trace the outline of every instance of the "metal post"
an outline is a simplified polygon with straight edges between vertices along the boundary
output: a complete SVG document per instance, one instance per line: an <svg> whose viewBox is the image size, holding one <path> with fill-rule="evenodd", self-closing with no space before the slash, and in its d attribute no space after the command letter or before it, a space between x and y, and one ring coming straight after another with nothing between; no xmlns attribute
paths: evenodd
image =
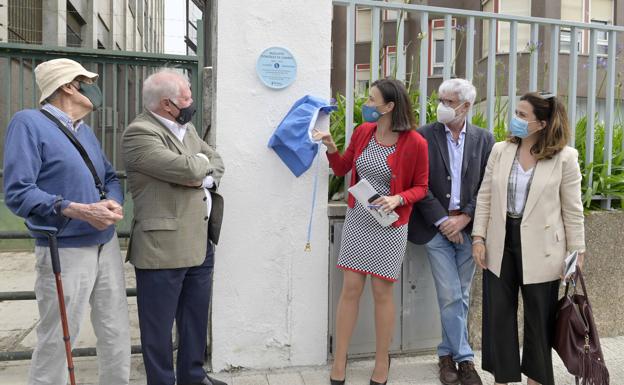
<svg viewBox="0 0 624 385"><path fill-rule="evenodd" d="M474 72L474 56L475 22L475 18L471 16L467 18L466 35L466 72L465 76L468 81L473 82ZM471 108L468 113L467 119L470 123L472 120L473 112L473 108Z"/></svg>
<svg viewBox="0 0 624 385"><path fill-rule="evenodd" d="M346 8L347 14L346 39L346 81L345 92L346 100L345 133L345 149L349 142L353 131L354 97L354 93L355 59L354 55L355 47L355 24L356 8L354 3L350 3Z"/></svg>
<svg viewBox="0 0 624 385"><path fill-rule="evenodd" d="M379 79L380 69L380 21L381 13L379 7L372 7L372 31L371 44L370 75L371 83Z"/></svg>
<svg viewBox="0 0 624 385"><path fill-rule="evenodd" d="M429 35L428 31L429 19L429 14L426 12L422 12L421 15L420 25L421 29L420 54L419 94L419 125L422 126L427 123L427 119L426 115L427 111L428 89L429 62L428 58L429 52Z"/></svg>
<svg viewBox="0 0 624 385"><path fill-rule="evenodd" d="M558 69L559 49L560 31L560 27L556 25L551 26L550 43L550 49L549 72L549 91L554 94L558 96Z"/></svg>
<svg viewBox="0 0 624 385"><path fill-rule="evenodd" d="M405 41L405 34L404 30L405 26L405 16L404 11L397 11L397 35L396 58L396 77L398 80L405 81L406 77L406 64Z"/></svg>
<svg viewBox="0 0 624 385"><path fill-rule="evenodd" d="M489 131L494 133L495 98L495 78L496 56L496 45L497 23L496 19L489 19L488 53L487 68L487 94L486 98L487 108L487 122Z"/></svg>
<svg viewBox="0 0 624 385"><path fill-rule="evenodd" d="M518 25L517 21L512 21L510 25L510 36L509 59L508 84L508 119L510 122L515 113L517 86L517 37Z"/></svg>
<svg viewBox="0 0 624 385"><path fill-rule="evenodd" d="M568 113L571 132L570 146L574 147L575 143L576 114L577 92L578 61L578 51L577 28L573 27L571 30L570 41L569 68L568 102Z"/></svg>
<svg viewBox="0 0 624 385"><path fill-rule="evenodd" d="M597 30L591 28L590 35L590 51L588 61L589 70L588 73L587 109L586 142L586 165L590 164L594 162L594 148L596 100L597 57ZM587 176L588 186L592 186L593 176L591 171Z"/></svg>
<svg viewBox="0 0 624 385"><path fill-rule="evenodd" d="M443 79L446 80L450 79L452 70L451 61L452 63L452 15L448 14L444 16L444 60L443 75Z"/></svg>
<svg viewBox="0 0 624 385"><path fill-rule="evenodd" d="M530 68L529 91L533 92L537 90L538 62L539 44L538 46L539 32L539 28L538 24L533 23L535 24L531 24L531 40L532 48L530 54Z"/></svg>
<svg viewBox="0 0 624 385"><path fill-rule="evenodd" d="M611 175L612 170L613 144L613 133L615 117L615 111L614 107L615 99L616 53L617 33L610 30L608 40L607 69L606 90L605 99L606 103L605 120L605 139L603 156L603 160L607 168L607 175ZM600 203L603 209L611 209L611 197L608 197Z"/></svg>

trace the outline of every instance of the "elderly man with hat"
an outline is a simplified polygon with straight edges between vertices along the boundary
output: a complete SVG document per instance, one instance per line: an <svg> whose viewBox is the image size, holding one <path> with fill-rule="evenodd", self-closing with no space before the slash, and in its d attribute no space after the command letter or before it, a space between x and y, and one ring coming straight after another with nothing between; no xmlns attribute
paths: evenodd
<svg viewBox="0 0 624 385"><path fill-rule="evenodd" d="M128 315L123 265L114 224L123 218L122 210L123 194L114 169L106 158L93 131L82 119L102 104L102 94L95 82L99 75L88 71L75 61L67 59L56 59L42 63L35 68L36 81L41 92L41 110L31 109L16 112L9 124L6 135L4 155L4 191L6 204L15 214L41 224L59 228L58 242L69 328L72 344L77 340L81 323L90 304L90 316L96 336L99 372L99 385L128 384L130 365L130 344ZM47 239L36 235L36 274L35 290L40 318L37 328L38 339L31 363L28 384L43 384L58 385L67 383L67 367L59 313ZM71 135L85 150L87 157L83 158L70 137ZM87 165L91 161L97 179Z"/></svg>

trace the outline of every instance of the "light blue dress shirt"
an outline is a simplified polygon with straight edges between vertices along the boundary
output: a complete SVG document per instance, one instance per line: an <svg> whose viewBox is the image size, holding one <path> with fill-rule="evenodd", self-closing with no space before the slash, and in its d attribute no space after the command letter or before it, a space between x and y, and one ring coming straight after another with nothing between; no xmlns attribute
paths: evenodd
<svg viewBox="0 0 624 385"><path fill-rule="evenodd" d="M449 202L448 210L456 210L460 209L461 191L461 179L463 158L466 129L466 123L464 120L464 125L456 142L454 139L452 133L449 127L445 125L445 129L446 135L449 160L451 183L451 192ZM435 222L436 227L448 219L448 215Z"/></svg>

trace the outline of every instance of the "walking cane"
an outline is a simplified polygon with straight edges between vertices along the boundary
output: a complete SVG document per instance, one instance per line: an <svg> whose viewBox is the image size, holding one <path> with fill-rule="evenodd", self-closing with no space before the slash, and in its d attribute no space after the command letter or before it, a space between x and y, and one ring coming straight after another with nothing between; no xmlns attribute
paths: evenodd
<svg viewBox="0 0 624 385"><path fill-rule="evenodd" d="M56 237L58 230L54 227L36 225L27 220L26 220L25 224L30 231L42 234L47 236L50 250L52 267L55 278L63 335L65 346L68 369L71 385L76 385L70 340L63 290L61 275L61 268L58 250L57 237Z"/></svg>

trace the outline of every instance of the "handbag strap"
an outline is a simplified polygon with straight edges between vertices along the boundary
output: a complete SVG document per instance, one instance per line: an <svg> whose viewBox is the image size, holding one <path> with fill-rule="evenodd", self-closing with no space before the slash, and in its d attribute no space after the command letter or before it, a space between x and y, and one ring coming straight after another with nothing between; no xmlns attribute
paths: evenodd
<svg viewBox="0 0 624 385"><path fill-rule="evenodd" d="M93 164L86 151L82 145L70 130L64 125L52 114L48 111L42 109L41 112L47 117L54 122L63 133L67 137L77 150L80 154L83 160L91 173L94 180L95 185L99 193L100 199L106 199L106 193L103 185L97 173Z"/></svg>

